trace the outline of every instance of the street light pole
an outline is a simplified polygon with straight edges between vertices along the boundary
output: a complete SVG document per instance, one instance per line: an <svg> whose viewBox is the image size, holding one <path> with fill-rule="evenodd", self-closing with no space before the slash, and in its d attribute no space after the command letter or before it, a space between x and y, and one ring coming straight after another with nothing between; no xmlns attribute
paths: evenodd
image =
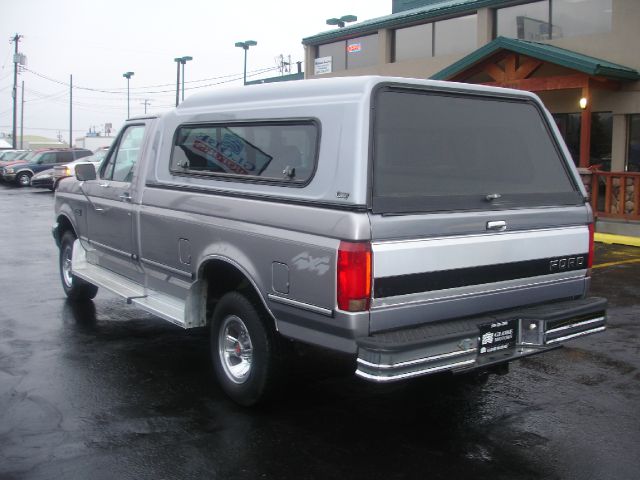
<svg viewBox="0 0 640 480"><path fill-rule="evenodd" d="M180 95L180 67L182 60L181 56L173 59L176 62L177 66L177 70L176 91L176 102L175 104L176 108L179 104Z"/></svg>
<svg viewBox="0 0 640 480"><path fill-rule="evenodd" d="M181 58L182 72L182 101L184 101L185 80L185 75L184 71L186 62L189 61L193 60L193 57L189 56L184 56Z"/></svg>
<svg viewBox="0 0 640 480"><path fill-rule="evenodd" d="M130 92L129 85L130 79L134 74L134 72L127 72L123 74L123 77L127 79L127 119L130 118Z"/></svg>
<svg viewBox="0 0 640 480"><path fill-rule="evenodd" d="M244 49L244 65L243 82L246 87L247 81L246 83L247 61L247 55L248 49L252 46L256 46L257 42L252 40L248 40L244 42L237 42L235 43L235 47L242 48Z"/></svg>

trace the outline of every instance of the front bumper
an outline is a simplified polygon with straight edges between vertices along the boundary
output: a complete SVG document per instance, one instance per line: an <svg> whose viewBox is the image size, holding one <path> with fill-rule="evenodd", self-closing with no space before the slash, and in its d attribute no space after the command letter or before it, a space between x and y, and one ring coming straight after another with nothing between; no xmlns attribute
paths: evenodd
<svg viewBox="0 0 640 480"><path fill-rule="evenodd" d="M41 188L47 188L52 189L54 184L54 182L53 177L49 176L50 177L40 177L34 176L31 180L31 185L32 187Z"/></svg>
<svg viewBox="0 0 640 480"><path fill-rule="evenodd" d="M375 382L390 382L444 371L459 372L487 367L557 348L571 339L605 330L607 300L602 298L592 297L500 312L477 317L433 323L414 328L386 332L356 339L358 350L356 375ZM481 332L494 325L507 325L512 327L515 341L507 347L491 351L485 346Z"/></svg>
<svg viewBox="0 0 640 480"><path fill-rule="evenodd" d="M16 175L17 174L6 174L6 173L2 175L2 179L7 182L11 182L15 181Z"/></svg>

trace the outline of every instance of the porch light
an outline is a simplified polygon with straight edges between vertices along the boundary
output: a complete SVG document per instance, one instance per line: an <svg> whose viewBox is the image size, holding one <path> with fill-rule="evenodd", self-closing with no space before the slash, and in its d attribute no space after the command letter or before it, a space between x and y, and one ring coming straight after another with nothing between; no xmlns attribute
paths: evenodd
<svg viewBox="0 0 640 480"><path fill-rule="evenodd" d="M588 102L587 98L585 97L581 97L579 101L579 105L582 110L586 109Z"/></svg>

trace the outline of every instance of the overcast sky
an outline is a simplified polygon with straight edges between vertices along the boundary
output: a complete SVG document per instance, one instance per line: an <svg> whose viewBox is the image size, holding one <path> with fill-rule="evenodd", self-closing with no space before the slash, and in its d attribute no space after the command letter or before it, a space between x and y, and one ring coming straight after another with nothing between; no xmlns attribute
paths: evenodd
<svg viewBox="0 0 640 480"><path fill-rule="evenodd" d="M291 56L292 63L304 60L301 39L333 28L324 23L327 18L352 14L362 21L391 13L392 0L323 0L317 1L271 0L218 1L214 0L151 1L147 0L112 0L91 2L84 0L1 0L0 32L5 40L0 49L0 132L10 133L12 122L13 45L8 42L15 33L23 35L18 50L27 56L27 70L18 76L19 96L21 80L25 85L24 133L56 138L59 132L65 142L69 137L69 75L73 75L73 86L112 92L104 93L82 89L73 90L73 139L82 136L92 126L101 131L106 123L112 123L116 130L126 118L126 79L121 75L129 70L136 73L131 79L131 116L144 113L144 99L150 100L149 112L165 111L175 105L176 57L190 55L195 59L185 65L186 88L226 82L209 88L222 88L242 85L243 50L233 46L237 41L256 40L258 45L249 49L247 73L275 68L278 55ZM253 79L278 75L277 70L257 74ZM18 136L20 121L20 108L18 108Z"/></svg>

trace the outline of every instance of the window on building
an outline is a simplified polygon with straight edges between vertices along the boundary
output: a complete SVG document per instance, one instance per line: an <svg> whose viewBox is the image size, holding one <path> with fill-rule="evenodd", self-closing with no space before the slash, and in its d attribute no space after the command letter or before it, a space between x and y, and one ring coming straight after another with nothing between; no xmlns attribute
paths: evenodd
<svg viewBox="0 0 640 480"><path fill-rule="evenodd" d="M395 30L394 45L394 61L400 61L421 58L433 57L433 41L432 43L433 25L429 23Z"/></svg>
<svg viewBox="0 0 640 480"><path fill-rule="evenodd" d="M611 165L612 139L612 129L613 125L611 112L592 112L591 127L590 154L589 166L598 166L599 170L610 171ZM576 166L579 166L580 156L581 113L565 113L563 114L554 114L553 116Z"/></svg>
<svg viewBox="0 0 640 480"><path fill-rule="evenodd" d="M343 41L334 42L329 44L320 45L318 48L318 53L316 58L322 58L331 57L331 67L330 72L336 72L378 65L378 34L377 34L368 35Z"/></svg>
<svg viewBox="0 0 640 480"><path fill-rule="evenodd" d="M555 121L576 166L579 165L580 151L580 137L581 113L564 113L562 114L553 114Z"/></svg>
<svg viewBox="0 0 640 480"><path fill-rule="evenodd" d="M497 28L496 26L497 35L512 38L536 41L549 39L549 0L544 0L515 6L498 9L496 15Z"/></svg>
<svg viewBox="0 0 640 480"><path fill-rule="evenodd" d="M626 170L630 172L640 172L640 114L629 115L628 148Z"/></svg>
<svg viewBox="0 0 640 480"><path fill-rule="evenodd" d="M554 38L567 37L592 34L611 31L612 11L612 0L551 0L551 16L554 27L553 34Z"/></svg>
<svg viewBox="0 0 640 480"><path fill-rule="evenodd" d="M346 52L346 62L348 70L373 66L377 65L378 61L378 33L352 39L347 41Z"/></svg>
<svg viewBox="0 0 640 480"><path fill-rule="evenodd" d="M590 165L597 166L599 170L610 171L611 169L613 118L611 112L598 112L592 114L591 136L590 149Z"/></svg>
<svg viewBox="0 0 640 480"><path fill-rule="evenodd" d="M497 25L496 29L497 35L512 38L536 41L606 32L611 30L612 6L612 0L540 0L524 4L497 9L496 18Z"/></svg>
<svg viewBox="0 0 640 480"><path fill-rule="evenodd" d="M243 178L254 178L291 183L305 183L314 171L317 148L317 125L309 120L291 123L239 124L191 125L180 127L176 134L171 161L171 172L183 174L210 175Z"/></svg>
<svg viewBox="0 0 640 480"><path fill-rule="evenodd" d="M435 32L434 47L434 56L444 55L472 51L477 47L477 14L465 16L436 22L434 25Z"/></svg>
<svg viewBox="0 0 640 480"><path fill-rule="evenodd" d="M331 57L332 61L331 64L331 72L337 72L346 70L346 57L345 53L346 49L346 41L340 41L332 43L318 46L318 54L317 58Z"/></svg>

